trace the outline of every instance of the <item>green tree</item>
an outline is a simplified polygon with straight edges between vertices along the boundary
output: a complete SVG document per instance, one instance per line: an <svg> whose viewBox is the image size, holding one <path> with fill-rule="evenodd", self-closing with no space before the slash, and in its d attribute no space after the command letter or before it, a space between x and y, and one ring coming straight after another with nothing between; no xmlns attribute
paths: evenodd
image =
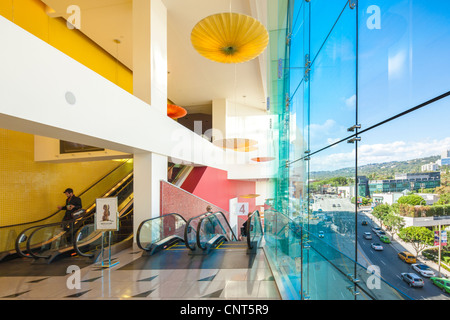
<svg viewBox="0 0 450 320"><path fill-rule="evenodd" d="M377 205L373 210L372 213L374 216L374 217L378 219L380 224L382 224L385 216L389 214L390 212L390 206L387 204L379 204L381 205Z"/></svg>
<svg viewBox="0 0 450 320"><path fill-rule="evenodd" d="M384 224L392 231L396 234L402 229L405 223L404 224L404 219L400 216L392 212L391 212L384 216Z"/></svg>
<svg viewBox="0 0 450 320"><path fill-rule="evenodd" d="M406 242L411 244L416 252L417 257L423 249L424 250L427 246L432 245L434 237L434 233L426 227L421 227L411 226L406 228L401 229L398 235L402 240Z"/></svg>
<svg viewBox="0 0 450 320"><path fill-rule="evenodd" d="M441 205L450 204L450 193L443 193L445 194L441 194L439 200L435 203L432 205Z"/></svg>
<svg viewBox="0 0 450 320"><path fill-rule="evenodd" d="M401 204L407 204L415 206L416 205L426 204L426 201L421 197L417 195L413 194L410 195L404 196L403 196L398 199L398 203Z"/></svg>

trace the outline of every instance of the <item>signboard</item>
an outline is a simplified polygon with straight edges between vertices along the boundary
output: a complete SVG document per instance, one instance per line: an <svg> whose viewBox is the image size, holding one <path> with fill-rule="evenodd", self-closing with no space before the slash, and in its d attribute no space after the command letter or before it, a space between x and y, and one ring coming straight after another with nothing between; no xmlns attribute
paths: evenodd
<svg viewBox="0 0 450 320"><path fill-rule="evenodd" d="M434 234L434 246L438 246L440 241L440 244L443 246L447 246L448 242L447 241L447 232L448 231L444 230L442 231L441 232L441 239L439 239L439 231L435 231Z"/></svg>
<svg viewBox="0 0 450 320"><path fill-rule="evenodd" d="M100 198L96 199L95 225L96 230L111 231L117 231L119 226L118 200L116 196L112 198Z"/></svg>
<svg viewBox="0 0 450 320"><path fill-rule="evenodd" d="M247 216L249 212L249 203L245 202L246 203L237 203L236 206L237 209L236 210L238 215L245 215Z"/></svg>
<svg viewBox="0 0 450 320"><path fill-rule="evenodd" d="M439 231L435 231L434 234L434 246L438 246L439 244Z"/></svg>
<svg viewBox="0 0 450 320"><path fill-rule="evenodd" d="M447 232L448 231L444 230L442 231L441 232L441 245L443 246L447 246L448 242L447 241Z"/></svg>

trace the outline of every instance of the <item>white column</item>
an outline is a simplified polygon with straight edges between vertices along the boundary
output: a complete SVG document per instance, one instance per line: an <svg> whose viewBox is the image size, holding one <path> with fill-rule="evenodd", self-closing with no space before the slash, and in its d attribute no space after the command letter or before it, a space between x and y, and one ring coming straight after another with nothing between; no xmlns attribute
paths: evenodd
<svg viewBox="0 0 450 320"><path fill-rule="evenodd" d="M167 113L167 10L161 0L133 0L133 94L148 104L150 108L154 108L165 114ZM137 229L142 221L155 217L160 216L160 180L167 180L167 172L168 168L167 157L154 153L148 152L134 154L134 235L135 243ZM147 119L150 126L153 119ZM157 137L148 137L148 139L157 139Z"/></svg>
<svg viewBox="0 0 450 320"><path fill-rule="evenodd" d="M133 85L134 95L164 113L168 112L167 111L167 10L161 0L133 0Z"/></svg>
<svg viewBox="0 0 450 320"><path fill-rule="evenodd" d="M168 168L167 163L167 157L157 154L147 152L149 153L142 153L134 154L134 183L133 187L134 197L134 211L133 215L134 227L134 235L136 235L137 229L142 221L155 217L160 216L160 180L167 180L167 172Z"/></svg>
<svg viewBox="0 0 450 320"><path fill-rule="evenodd" d="M226 129L228 112L228 101L225 99L218 99L212 101L212 120L213 136L213 140L225 139L227 136L227 131Z"/></svg>

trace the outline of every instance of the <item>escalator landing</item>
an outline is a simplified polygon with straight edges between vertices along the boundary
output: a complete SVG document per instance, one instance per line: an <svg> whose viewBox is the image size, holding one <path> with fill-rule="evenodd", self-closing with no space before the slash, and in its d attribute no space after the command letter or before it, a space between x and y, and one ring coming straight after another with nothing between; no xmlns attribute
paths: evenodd
<svg viewBox="0 0 450 320"><path fill-rule="evenodd" d="M76 265L81 268L89 266L94 263L86 257L74 256L72 257L67 257L58 259L49 264L45 263L45 261L40 262L27 258L19 258L0 263L0 275L3 277L14 277L37 276L46 276L50 277L57 276L63 276L67 275L67 270L69 266Z"/></svg>
<svg viewBox="0 0 450 320"><path fill-rule="evenodd" d="M256 252L247 252L245 243L241 242L236 242L232 243L223 243L209 253L204 255L203 254L193 255L189 251L184 245L176 245L171 247L152 256L143 256L123 266L120 270L148 270L157 269L161 270L166 269L237 269L252 268L256 256Z"/></svg>

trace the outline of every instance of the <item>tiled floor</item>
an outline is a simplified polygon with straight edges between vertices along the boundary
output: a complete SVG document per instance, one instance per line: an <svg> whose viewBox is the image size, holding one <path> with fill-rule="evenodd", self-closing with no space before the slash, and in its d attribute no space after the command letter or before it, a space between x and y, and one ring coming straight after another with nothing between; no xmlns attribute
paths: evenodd
<svg viewBox="0 0 450 320"><path fill-rule="evenodd" d="M5 300L76 299L80 300L113 299L172 299L201 299L262 299L279 300L280 296L265 256L263 249L258 249L254 255L249 255L242 250L223 249L213 253L212 258L184 256L184 263L177 263L180 256L188 253L181 251L172 255L162 252L160 258L150 257L142 257L142 251L135 247L131 247L114 256L112 261L120 263L110 268L101 268L98 264L90 265L80 265L79 273L67 273L67 269L70 264L77 265L77 259L71 258L64 258L64 262L60 266L42 265L31 266L29 261L20 261L23 267L16 267L9 262L2 262L10 265L9 270L7 265L0 266L0 299ZM72 288L76 283L80 283L80 288Z"/></svg>

